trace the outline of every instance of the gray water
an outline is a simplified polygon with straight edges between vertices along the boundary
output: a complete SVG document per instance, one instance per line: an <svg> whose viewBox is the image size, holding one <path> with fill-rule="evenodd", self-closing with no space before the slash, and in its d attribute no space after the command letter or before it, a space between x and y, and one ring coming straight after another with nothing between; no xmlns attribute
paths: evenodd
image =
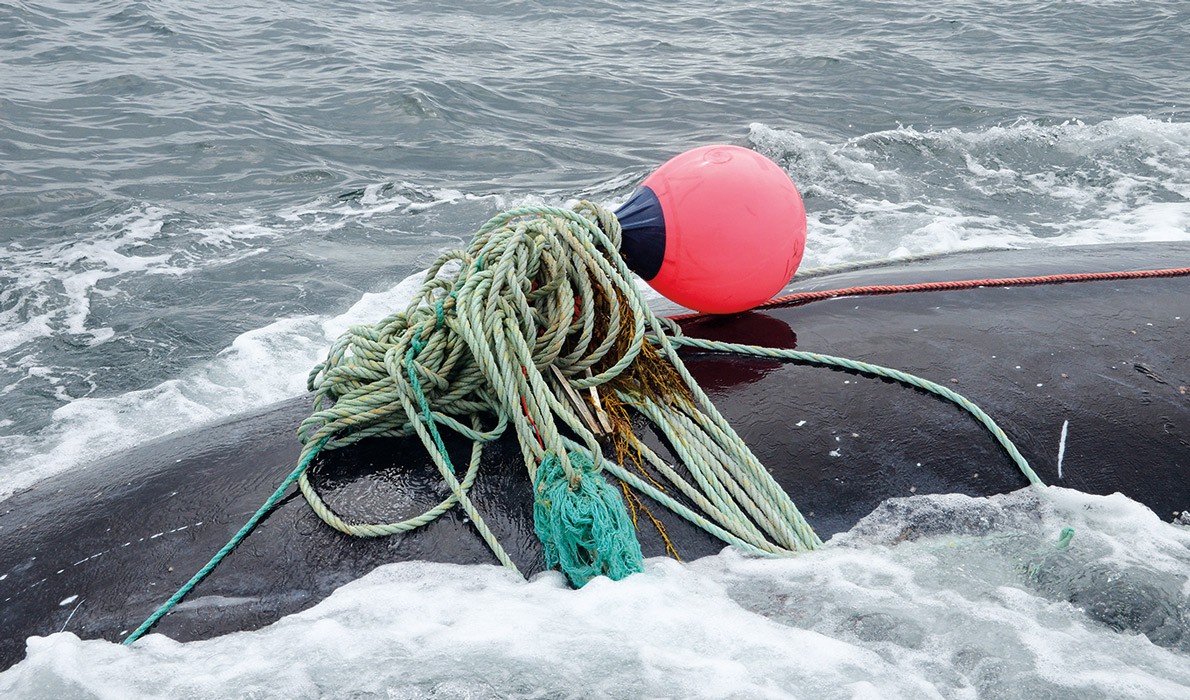
<svg viewBox="0 0 1190 700"><path fill-rule="evenodd" d="M955 2L935 9L915 2L784 3L477 2L328 4L104 0L0 3L0 498L50 473L82 467L102 454L300 393L308 369L347 322L378 318L409 295L400 283L502 208L523 202L621 201L653 167L686 148L717 141L744 144L780 162L803 192L811 226L804 267L899 255L968 249L1190 239L1190 2Z"/></svg>
<svg viewBox="0 0 1190 700"><path fill-rule="evenodd" d="M340 315L365 293L388 290L512 201L621 200L654 166L687 147L712 142L744 143L779 161L803 190L811 222L806 266L882 256L980 247L1188 237L1190 8L1185 2L1071 3L960 2L935 11L909 2L780 3L386 3L330 8L311 4L120 2L9 3L0 9L0 475L14 479L4 490L163 430L250 408L301 390L299 378L325 339L292 324ZM263 346L248 364L271 363L277 376L262 385L259 372L215 366L250 331ZM148 401L144 389L163 399L146 419L123 417Z"/></svg>

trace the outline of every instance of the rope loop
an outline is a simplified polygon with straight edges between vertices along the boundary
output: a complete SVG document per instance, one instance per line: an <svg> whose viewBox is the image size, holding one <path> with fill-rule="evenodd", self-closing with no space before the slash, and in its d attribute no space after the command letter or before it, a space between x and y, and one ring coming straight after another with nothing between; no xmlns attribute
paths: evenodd
<svg viewBox="0 0 1190 700"><path fill-rule="evenodd" d="M618 453L641 450L625 416L618 418L613 430L599 397L615 406L635 405L666 423L659 426L675 445L703 445L697 449L678 448L698 488L671 468L667 472L683 492L710 488L716 496L702 502L701 522L709 520L758 551L789 552L810 549L820 543L791 501L722 418L683 367L670 338L676 336L676 325L655 316L645 305L619 252L621 228L612 211L585 200L572 207L522 207L498 214L482 225L466 250L445 252L431 267L407 309L372 326L354 326L336 342L310 376L309 387L315 394L315 410L298 431L304 441L329 436L325 449L336 449L373 435L418 435L453 492L446 502L469 508L468 491L483 448L476 416L490 415L515 430L530 479L539 489L558 481L566 493L566 527L540 526L551 534L552 550L588 553L554 557L577 586L589 579L589 569L570 569L579 561L600 560L579 522L622 523L628 516L623 502L598 473L606 467L618 474L622 466L605 458L599 436L614 433ZM400 530L438 511L388 525L352 524L332 512L302 475L298 485L319 516L341 531L367 536ZM460 482L438 429L447 428L476 441L472 463ZM548 520L560 511L537 503L535 514ZM605 573L616 576L633 568L607 565ZM468 512L477 529L487 530L480 514ZM539 470L548 469L550 481L541 481ZM653 487L644 494L657 498L661 493Z"/></svg>

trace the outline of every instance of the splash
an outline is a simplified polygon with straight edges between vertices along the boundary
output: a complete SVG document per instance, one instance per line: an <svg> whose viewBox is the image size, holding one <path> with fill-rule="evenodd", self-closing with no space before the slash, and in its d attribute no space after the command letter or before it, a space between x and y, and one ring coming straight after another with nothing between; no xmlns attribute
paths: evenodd
<svg viewBox="0 0 1190 700"><path fill-rule="evenodd" d="M336 591L321 604L262 629L184 645L154 634L132 649L63 633L29 640L28 659L0 676L0 693L10 697L221 697L233 692L244 697L570 697L803 697L1174 698L1190 684L1190 623L1184 598L1190 564L1190 529L1160 522L1148 509L1121 496L1098 497L1051 487L994 497L926 496L891 500L819 552L784 560L750 559L729 551L687 565L664 559L648 560L645 572L615 583L598 578L579 591L569 590L558 574L548 573L526 582L496 567L408 563L389 565ZM1066 550L1055 545L1064 526L1077 533Z"/></svg>

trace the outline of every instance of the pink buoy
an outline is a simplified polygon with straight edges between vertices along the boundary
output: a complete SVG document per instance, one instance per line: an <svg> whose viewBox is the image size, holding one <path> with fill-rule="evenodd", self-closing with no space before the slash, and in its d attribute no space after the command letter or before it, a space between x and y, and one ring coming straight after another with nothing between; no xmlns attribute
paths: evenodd
<svg viewBox="0 0 1190 700"><path fill-rule="evenodd" d="M660 293L676 303L703 313L732 313L750 309L772 298L790 281L802 259L806 235L806 217L801 197L787 174L780 167L759 153L737 146L716 145L697 148L674 157L652 173L616 213L625 234L620 249L629 267Z"/></svg>

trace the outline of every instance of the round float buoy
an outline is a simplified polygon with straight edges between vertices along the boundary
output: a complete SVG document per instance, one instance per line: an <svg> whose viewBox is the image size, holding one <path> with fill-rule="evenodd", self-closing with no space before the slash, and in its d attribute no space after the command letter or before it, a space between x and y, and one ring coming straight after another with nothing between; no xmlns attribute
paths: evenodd
<svg viewBox="0 0 1190 700"><path fill-rule="evenodd" d="M805 210L800 195L787 174L780 167L759 153L738 146L716 145L692 149L668 161L648 177L616 214L623 228L622 253L629 267L660 293L680 305L705 313L732 313L751 309L773 297L790 281L803 256L806 232Z"/></svg>

